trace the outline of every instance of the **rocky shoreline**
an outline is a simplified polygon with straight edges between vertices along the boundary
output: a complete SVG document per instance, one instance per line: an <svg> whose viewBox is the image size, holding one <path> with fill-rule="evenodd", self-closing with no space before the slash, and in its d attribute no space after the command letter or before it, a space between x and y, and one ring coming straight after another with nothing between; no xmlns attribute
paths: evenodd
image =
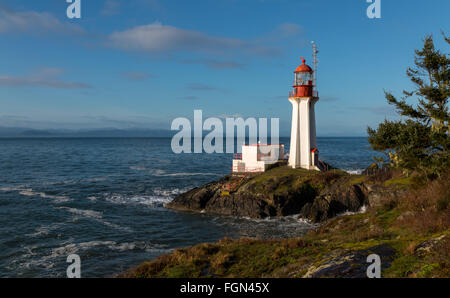
<svg viewBox="0 0 450 298"><path fill-rule="evenodd" d="M291 169L284 165L270 170L258 176L249 178L229 175L219 180L191 190L178 196L165 206L168 208L183 211L203 212L213 214L240 216L254 218L262 218L280 216L296 215L316 223L324 221L344 212L359 212L363 207L377 205L382 201L398 195L399 189L394 189L375 183L366 181L365 175L352 175L340 170L334 170L324 173L299 169ZM228 193L223 191L229 184L237 184L235 190Z"/></svg>
<svg viewBox="0 0 450 298"><path fill-rule="evenodd" d="M226 238L214 243L205 243L186 248L181 248L121 273L118 277L145 278L186 278L237 277L270 278L322 277L367 278L368 255L377 254L382 261L381 277L449 277L450 225L449 174L427 184L423 180L404 175L398 171L374 171L360 175L352 175L340 170L333 170L326 173L292 169L280 166L255 177L246 179L229 176L201 187L193 189L175 198L167 207L178 210L247 216L258 218L296 214L322 224L298 238L266 239L243 238L234 240ZM229 194L224 194L221 186L235 183L237 178L239 182ZM356 212L363 206L367 207L364 212ZM337 216L346 211L355 212Z"/></svg>

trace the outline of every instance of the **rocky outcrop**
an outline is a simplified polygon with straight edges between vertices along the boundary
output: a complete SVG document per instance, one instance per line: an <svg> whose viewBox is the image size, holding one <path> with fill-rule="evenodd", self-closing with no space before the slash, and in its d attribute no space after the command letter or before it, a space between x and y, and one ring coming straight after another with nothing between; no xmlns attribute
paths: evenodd
<svg viewBox="0 0 450 298"><path fill-rule="evenodd" d="M438 250L439 246L443 245L443 243L450 241L450 236L445 234L438 237L433 238L423 242L416 246L414 250L414 255L420 257L424 257ZM448 254L448 249L447 252Z"/></svg>
<svg viewBox="0 0 450 298"><path fill-rule="evenodd" d="M178 196L165 207L178 210L204 212L214 214L241 216L253 218L261 218L277 216L297 215L315 222L321 222L347 211L358 212L363 206L380 204L386 196L391 196L392 192L378 185L366 185L362 183L350 183L354 176L338 170L332 172L322 173L316 171L296 170L285 167L279 167L252 178L228 176L199 188L195 188ZM231 185L235 185L235 189L229 193L223 191Z"/></svg>
<svg viewBox="0 0 450 298"><path fill-rule="evenodd" d="M353 212L359 211L362 207L368 203L367 196L367 188L363 185L348 185L340 183L335 183L328 186L311 202L305 204L301 211L300 216L308 219L314 222L320 222L326 220L346 211Z"/></svg>
<svg viewBox="0 0 450 298"><path fill-rule="evenodd" d="M292 184L292 177L274 177L261 184L254 183L253 179L247 179L241 182L241 186L234 192L225 195L222 188L232 181L234 177L228 176L220 180L206 185L200 188L195 188L177 197L165 206L172 209L190 211L200 211L213 214L231 215L248 217L253 218L262 218L274 216L283 216L299 214L305 203L313 201L317 193L316 189L307 184L297 188L286 187L285 192L277 192L277 188Z"/></svg>
<svg viewBox="0 0 450 298"><path fill-rule="evenodd" d="M350 251L334 251L329 256L325 256L324 259L330 259L319 264L308 267L307 272L302 276L306 278L319 278L328 277L333 278L337 277L344 278L367 278L367 269L370 264L367 261L367 257L372 254L377 254L381 260L381 269L385 269L389 267L396 253L395 249L388 245L384 244L362 250Z"/></svg>
<svg viewBox="0 0 450 298"><path fill-rule="evenodd" d="M393 188L385 187L381 185L377 184L370 184L366 183L365 186L367 190L367 199L368 205L373 206L380 206L403 194L407 191L405 188Z"/></svg>

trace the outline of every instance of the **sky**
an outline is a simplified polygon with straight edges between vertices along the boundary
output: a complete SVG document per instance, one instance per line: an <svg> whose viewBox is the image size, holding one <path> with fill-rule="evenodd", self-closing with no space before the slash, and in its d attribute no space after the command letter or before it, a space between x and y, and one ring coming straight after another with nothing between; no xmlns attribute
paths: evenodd
<svg viewBox="0 0 450 298"><path fill-rule="evenodd" d="M384 89L400 96L403 89L412 89L411 83L404 73L414 60L414 50L422 46L425 35L434 34L436 47L448 53L448 48L440 33L442 29L449 36L450 22L450 0L381 0L381 19L368 19L366 12L369 3L364 0L189 0L81 0L81 19L69 19L66 14L67 0L0 0L0 126L45 129L139 128L170 129L171 122L178 117L192 118L195 109L201 109L204 117L280 118L280 135L289 135L291 108L288 98L293 79L293 72L304 56L308 64L312 64L311 40L319 46L318 85L320 99L316 106L317 136L365 136L367 127L397 117L384 98Z"/></svg>

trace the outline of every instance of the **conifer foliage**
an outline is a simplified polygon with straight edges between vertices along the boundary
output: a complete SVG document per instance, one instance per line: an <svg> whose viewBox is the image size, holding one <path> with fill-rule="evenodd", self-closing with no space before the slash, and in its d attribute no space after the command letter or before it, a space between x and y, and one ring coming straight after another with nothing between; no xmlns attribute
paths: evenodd
<svg viewBox="0 0 450 298"><path fill-rule="evenodd" d="M412 172L418 172L431 178L442 175L449 167L449 149L450 145L449 132L449 121L448 100L450 92L449 83L450 79L449 60L448 55L435 48L433 37L430 35L425 37L423 49L415 51L415 66L407 69L406 73L416 87L411 91L403 91L403 98L397 99L392 93L384 91L389 104L395 106L397 113L402 116L402 120L394 121L386 120L375 129L368 127L369 142L374 150L383 151L388 154L391 165ZM442 33L446 42L450 45L450 39Z"/></svg>

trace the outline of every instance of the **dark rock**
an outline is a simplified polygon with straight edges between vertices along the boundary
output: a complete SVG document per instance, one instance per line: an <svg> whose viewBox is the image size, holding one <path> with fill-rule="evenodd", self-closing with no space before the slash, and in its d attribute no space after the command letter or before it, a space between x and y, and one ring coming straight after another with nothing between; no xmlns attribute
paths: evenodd
<svg viewBox="0 0 450 298"><path fill-rule="evenodd" d="M358 212L364 205L376 205L393 195L392 191L378 185L353 184L349 183L349 175L340 171L323 173L312 171L296 170L281 167L263 174L262 178L243 178L228 176L199 188L195 188L177 197L171 202L165 206L172 209L187 211L202 211L214 214L241 216L255 218L262 218L276 216L298 215L314 222L321 222L347 211ZM239 185L228 195L223 194L223 187L232 182Z"/></svg>
<svg viewBox="0 0 450 298"><path fill-rule="evenodd" d="M226 184L229 180L226 178L216 182L211 183L200 188L195 188L175 198L173 201L165 206L169 208L179 210L202 211L213 214L231 215L255 218L264 218L274 216L286 216L300 213L300 211L304 204L313 200L316 195L316 190L307 184L297 190L289 190L285 193L275 194L275 189L281 184L290 182L284 177L270 179L263 185L264 191L257 193L255 184L250 183L242 186L235 192L228 195L222 195L222 185Z"/></svg>
<svg viewBox="0 0 450 298"><path fill-rule="evenodd" d="M301 211L301 216L315 222L320 222L328 219L346 211L355 212L359 211L367 202L367 190L364 186L356 185L345 186L340 185L340 186L333 185L324 190L313 202L305 204Z"/></svg>
<svg viewBox="0 0 450 298"><path fill-rule="evenodd" d="M381 269L389 268L392 261L396 253L395 249L386 244L375 246L368 249L342 252L343 251L335 251L323 258L326 259L331 259L320 264L309 267L303 277L310 278L335 277L346 278L367 278L367 269L370 263L367 263L367 257L372 254L376 254L380 256L381 262Z"/></svg>
<svg viewBox="0 0 450 298"><path fill-rule="evenodd" d="M441 236L430 239L423 242L417 246L414 250L414 254L419 257L424 257L429 254L436 250L436 247L442 242L447 241L450 237L450 236L446 235L441 235Z"/></svg>
<svg viewBox="0 0 450 298"><path fill-rule="evenodd" d="M225 178L217 182L210 183L200 188L195 188L187 192L180 195L174 200L167 205L167 207L179 210L186 210L199 211L203 210L208 202L214 195L218 189L218 183L228 180Z"/></svg>
<svg viewBox="0 0 450 298"><path fill-rule="evenodd" d="M367 190L367 200L369 205L373 207L378 206L380 206L393 199L400 196L406 192L406 189L396 189L384 187L378 184L372 184L366 186Z"/></svg>

